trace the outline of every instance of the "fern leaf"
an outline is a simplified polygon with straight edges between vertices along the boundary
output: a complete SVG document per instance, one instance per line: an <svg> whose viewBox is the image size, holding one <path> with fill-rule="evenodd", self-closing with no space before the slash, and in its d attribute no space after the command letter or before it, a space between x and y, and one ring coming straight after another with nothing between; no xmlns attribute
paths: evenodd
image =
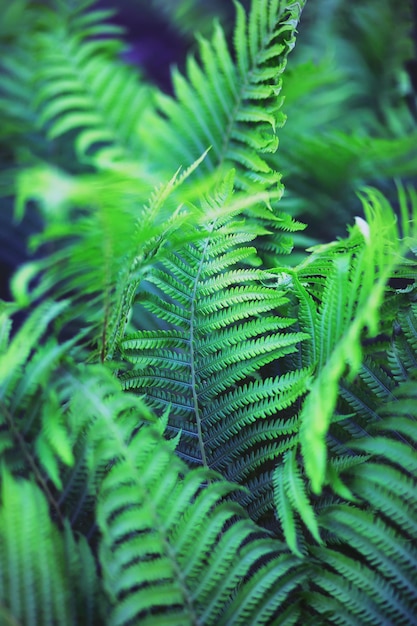
<svg viewBox="0 0 417 626"><path fill-rule="evenodd" d="M294 285L295 291L299 299L299 317L301 325L309 335L301 348L303 357L303 362L308 366L315 364L319 358L318 353L318 348L317 344L318 340L317 333L317 320L318 312L314 300L295 275L294 278Z"/></svg>
<svg viewBox="0 0 417 626"><path fill-rule="evenodd" d="M24 363L38 341L45 331L49 322L55 318L64 311L68 304L67 302L56 303L44 302L26 321L19 331L12 339L5 353L0 356L0 380L4 388L2 393L2 397L8 393L7 387L16 383L15 377L21 366Z"/></svg>
<svg viewBox="0 0 417 626"><path fill-rule="evenodd" d="M280 464L275 470L273 474L274 494L275 498L274 502L277 515L280 521L286 542L292 552L301 558L303 556L298 546L297 528L296 526L293 507L288 497L284 477L284 465Z"/></svg>
<svg viewBox="0 0 417 626"><path fill-rule="evenodd" d="M321 531L327 532L327 547L319 548L313 547L312 552L320 563L315 582L324 590L325 596L311 596L312 605L323 615L332 610L335 615L343 615L339 623L380 623L382 618L394 624L404 624L412 622L417 593L414 574L417 555L413 547L416 539L417 527L417 513L415 493L416 471L414 451L416 437L415 408L408 415L382 418L372 427L383 434L372 437L368 433L348 444L355 450L370 450L367 462L360 461L347 466L348 483L355 500L355 505L337 502L324 507L318 516ZM399 398L385 405L382 412L391 416L395 413L395 407L404 404L410 409L409 398L414 396L414 385L404 383L395 390ZM328 594L332 595L332 600L325 601ZM352 588L358 591L352 595Z"/></svg>
<svg viewBox="0 0 417 626"><path fill-rule="evenodd" d="M297 511L317 542L321 544L321 539L319 534L317 522L315 514L306 494L305 488L302 482L301 475L296 463L295 450L287 451L284 463L284 479L287 484L287 492L292 505Z"/></svg>
<svg viewBox="0 0 417 626"><path fill-rule="evenodd" d="M345 607L345 612L350 616L346 619L356 619L361 623L378 625L389 619L394 623L412 623L413 615L411 606L403 603L400 598L387 581L367 567L360 565L357 561L346 556L341 557L339 553L327 549L325 557L326 565L336 570L337 574L333 574L330 570L324 575L319 575L319 584L325 592L341 606Z"/></svg>
<svg viewBox="0 0 417 626"><path fill-rule="evenodd" d="M212 173L218 181L232 167L236 169L236 186L241 189L256 191L281 189L280 174L270 167L266 156L275 151L278 145L276 130L284 123L285 118L280 110L282 101L279 95L281 87L281 75L284 69L287 55L293 45L295 30L304 2L290 4L274 1L253 3L250 13L246 13L240 4L236 3L236 26L234 36L234 57L228 47L223 30L217 25L210 41L200 36L198 41L199 61L190 55L187 60L186 75L182 76L178 71L173 72L174 99L165 95L156 95L158 113L151 114L139 132L148 150L148 159L158 168L174 168L178 163L189 164L211 146L210 152L195 176L202 178ZM265 250L287 252L292 248L289 238L282 235L273 210L263 217L264 225L277 235L266 237ZM302 226L286 221L292 231ZM162 164L158 158L161 153L168 155Z"/></svg>
<svg viewBox="0 0 417 626"><path fill-rule="evenodd" d="M168 432L183 432L178 449L179 454L190 461L210 467L247 485L281 453L280 437L294 428L289 420L287 429L282 420L269 421L268 426L261 425L260 421L290 407L305 392L309 376L307 368L284 376L269 377L264 380L252 380L263 367L294 351L307 335L290 330L292 320L277 313L288 301L282 291L264 284L269 272L245 266L254 257L254 249L244 244L251 242L256 234L236 229L236 223L227 218L212 223L204 239L167 255L160 267L148 276L154 294L141 297L141 304L169 325L167 329L137 332L126 336L120 343L121 354L135 366L121 376L125 388L145 395L149 404L159 412L171 407ZM249 503L249 509L256 508L256 495L252 494L254 506ZM240 458L245 459L246 467L240 464ZM239 472L232 466L235 458Z"/></svg>
<svg viewBox="0 0 417 626"><path fill-rule="evenodd" d="M31 239L34 249L47 243L54 249L48 257L24 266L14 279L13 289L20 301L26 302L53 294L56 299L70 297L72 305L71 322L83 319L82 326L88 329L87 340L96 345L98 358L104 360L112 355L119 337L123 333L131 312L131 307L139 281L149 265L161 254L167 238L175 248L175 230L196 215L191 211L180 211L181 203L186 200L179 190L198 163L180 175L179 170L167 183L160 185L150 197L148 185L141 186L131 172L70 176L60 171L42 167L22 172L19 178L19 191L18 206L22 209L29 199L41 200L41 207L50 225L45 231ZM138 209L137 203L140 197L147 198L147 204ZM68 230L67 221L73 220L74 230ZM40 277L33 289L34 276ZM69 322L61 315L63 325Z"/></svg>
<svg viewBox="0 0 417 626"><path fill-rule="evenodd" d="M414 473L417 469L417 461L414 450L410 449L408 444L398 441L392 441L390 444L390 457L391 461L404 467ZM385 453L387 444L385 437L375 437L369 441L357 442L355 445L356 448L377 455Z"/></svg>
<svg viewBox="0 0 417 626"><path fill-rule="evenodd" d="M116 461L101 483L98 504L98 520L101 532L100 552L105 588L111 603L109 624L129 624L140 619L143 624L162 623L163 618L174 624L201 623L208 624L229 624L230 615L234 615L232 623L246 625L246 616L264 615L260 623L267 623L266 617L278 611L290 592L304 577L296 559L280 553L279 544L265 536L247 517L238 505L224 498L236 488L222 480L215 473L202 468L191 470L174 454L168 442L161 438L162 425L137 429L135 420L129 419L115 422L103 415L94 428L93 446L96 452L111 450ZM254 567L259 569L259 574L248 576Z"/></svg>
<svg viewBox="0 0 417 626"><path fill-rule="evenodd" d="M132 152L134 143L136 118L128 116L125 109L127 101L143 108L149 100L149 90L139 88L137 76L114 59L123 46L118 38L122 30L106 20L113 15L113 11L91 11L87 14L83 12L85 7L56 2L54 6L25 7L24 29L11 49L6 47L2 65L7 78L1 88L6 110L14 111L12 118L16 118L27 127L27 132L34 136L33 152L42 158L50 160L45 133L49 128L52 137L56 137L69 130L82 131L76 143L80 159L107 167L117 166L116 160L130 161L132 166ZM69 146L61 141L62 156L68 157ZM116 88L124 95L120 100L116 94ZM98 99L91 94L95 88ZM13 88L13 83L19 84L19 89ZM110 67L117 71L109 74ZM57 158L59 163L66 159ZM103 84L103 78L109 85Z"/></svg>
<svg viewBox="0 0 417 626"><path fill-rule="evenodd" d="M404 541L408 539L413 542L417 534L417 515L415 499L412 494L415 489L415 482L402 473L402 474L382 464L375 464L369 468L370 475L367 481L360 485L354 483L352 488L357 492L360 493L362 498L366 499L370 505L394 525L401 530ZM403 493L407 501L406 506L399 496L398 493ZM357 480L363 477L359 473ZM394 490L394 485L397 487L398 491Z"/></svg>
<svg viewBox="0 0 417 626"><path fill-rule="evenodd" d="M296 448L294 446L285 453L283 460L282 465L277 467L274 473L275 507L282 526L285 537L288 545L293 552L299 556L301 555L297 542L297 531L295 521L294 513L298 514L316 541L320 544L322 542L319 531L316 515L310 502L307 493L296 458Z"/></svg>
<svg viewBox="0 0 417 626"><path fill-rule="evenodd" d="M0 590L3 618L7 615L8 623L38 623L44 625L55 623L63 626L73 624L79 620L91 625L99 623L99 614L96 571L92 564L92 555L85 542L77 543L70 530L66 529L66 537L62 536L50 517L46 500L40 490L30 482L14 480L3 468L2 477L2 498L0 512L0 559L1 563ZM79 585L84 578L85 588Z"/></svg>
<svg viewBox="0 0 417 626"><path fill-rule="evenodd" d="M357 385L348 384L344 379L340 384L340 398L344 399L350 409L355 411L355 421L347 421L345 426L352 436L360 436L363 434L365 426L358 421L361 417L363 422L367 424L372 422L378 419L378 415L376 411L378 405L373 400L371 395Z"/></svg>
<svg viewBox="0 0 417 626"><path fill-rule="evenodd" d="M329 510L321 519L324 527L328 528L332 527L334 533L348 545L363 555L373 569L383 575L387 580L391 580L393 585L402 593L406 604L415 602L416 594L414 575L416 556L415 551L401 541L397 533L385 523L370 513L345 505Z"/></svg>

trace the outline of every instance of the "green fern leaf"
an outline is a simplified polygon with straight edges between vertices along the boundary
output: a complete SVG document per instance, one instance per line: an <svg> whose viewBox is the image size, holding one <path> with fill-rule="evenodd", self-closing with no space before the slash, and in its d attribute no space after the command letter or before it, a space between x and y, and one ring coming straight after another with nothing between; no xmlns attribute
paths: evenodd
<svg viewBox="0 0 417 626"><path fill-rule="evenodd" d="M401 591L406 606L415 602L416 598L416 591L414 573L417 555L409 545L405 546L396 532L373 514L345 505L340 506L330 509L322 516L321 521L324 527L332 531L339 539L359 552L367 561L372 569L388 580L392 581L392 585Z"/></svg>
<svg viewBox="0 0 417 626"><path fill-rule="evenodd" d="M228 219L213 222L203 240L167 255L162 264L148 276L154 295L144 295L139 302L168 325L167 329L137 332L126 336L120 343L121 354L135 367L122 375L123 387L144 395L151 406L160 412L170 407L169 432L183 432L177 452L190 462L199 463L220 471L228 478L248 486L258 473L265 471L282 452L281 435L293 432L294 424L290 421L269 419L267 426L260 422L293 405L306 390L309 374L307 369L281 376L257 380L261 368L294 351L306 335L290 330L292 320L277 313L288 302L283 291L263 284L269 272L246 266L255 257L253 248L244 244L252 241L256 233L242 231L239 222ZM255 508L256 494L249 509Z"/></svg>
<svg viewBox="0 0 417 626"><path fill-rule="evenodd" d="M139 620L144 624L167 623L242 624L252 623L259 615L260 624L266 623L270 615L276 614L291 592L305 578L296 558L281 553L281 544L268 538L244 513L242 508L225 498L236 488L204 468L191 470L174 454L169 443L161 437L162 425L137 429L135 418L116 422L104 414L95 426L91 441L98 459L111 450L115 462L101 483L98 504L98 521L101 533L100 558L106 592L111 603L109 624L129 624Z"/></svg>
<svg viewBox="0 0 417 626"><path fill-rule="evenodd" d="M336 570L336 575L330 571L319 574L319 584L325 593L337 602L340 608L343 606L346 614L346 623L355 618L361 624L373 624L377 625L385 622L389 619L392 624L412 623L413 615L411 606L403 603L399 596L384 578L374 572L370 568L360 565L357 561L332 550L326 550L325 563L329 568Z"/></svg>
<svg viewBox="0 0 417 626"><path fill-rule="evenodd" d="M83 624L99 624L99 610L97 588L97 577L92 561L92 555L85 541L78 544L68 527L64 537L50 519L47 502L41 491L30 482L14 480L3 468L2 475L2 488L0 514L0 590L2 618L3 623L41 624L45 626L52 623L70 626L82 619ZM79 585L82 580L86 586Z"/></svg>
<svg viewBox="0 0 417 626"><path fill-rule="evenodd" d="M319 531L316 515L310 502L306 490L296 458L296 449L294 445L292 448L285 453L282 465L278 466L274 473L275 507L283 529L284 535L288 545L293 552L299 556L301 555L297 540L297 534L294 513L298 514L316 541L320 544L322 543Z"/></svg>
<svg viewBox="0 0 417 626"><path fill-rule="evenodd" d="M196 216L193 210L181 210L181 203L192 199L192 193L181 195L180 188L198 165L199 160L184 173L176 172L168 182L159 186L152 195L145 181L142 186L131 172L119 173L102 173L72 177L62 172L42 167L23 171L19 177L18 211L22 212L25 205L31 199L41 199L41 208L50 226L42 233L32 238L33 249L48 243L53 250L48 258L24 265L13 280L13 291L20 302L25 303L35 299L48 297L52 291L55 299L70 297L72 306L70 319L61 316L62 325L76 322L87 329L87 340L97 347L96 356L103 361L112 356L117 342L128 322L136 289L147 267L162 254L167 238L175 248L176 230ZM141 197L148 200L138 209L137 203ZM33 288L34 277L40 278ZM73 226L68 230L69 221Z"/></svg>
<svg viewBox="0 0 417 626"><path fill-rule="evenodd" d="M274 494L275 498L274 502L276 512L281 524L285 539L292 552L301 558L303 555L298 546L297 528L294 515L294 509L288 497L284 477L284 465L282 464L275 469L273 475Z"/></svg>
<svg viewBox="0 0 417 626"><path fill-rule="evenodd" d="M234 39L234 60L221 27L216 25L211 40L199 37L199 61L192 57L188 57L185 77L175 70L172 77L175 99L159 93L156 98L158 111L147 116L139 131L147 151L147 160L165 174L179 165L191 163L210 147L210 152L195 176L203 179L211 174L218 183L232 167L236 170L236 187L252 192L281 189L280 176L269 164L267 156L278 148L277 129L284 123L285 117L280 110L282 103L280 96L281 76L286 64L286 58L294 43L296 25L305 1L289 4L274 0L253 3L248 16L240 5L236 3L237 18ZM267 245L272 245L274 251L289 252L292 244L280 231L272 209L263 224L277 235L267 237ZM288 218L287 223L294 230L304 227ZM160 159L161 153L166 155L162 164Z"/></svg>

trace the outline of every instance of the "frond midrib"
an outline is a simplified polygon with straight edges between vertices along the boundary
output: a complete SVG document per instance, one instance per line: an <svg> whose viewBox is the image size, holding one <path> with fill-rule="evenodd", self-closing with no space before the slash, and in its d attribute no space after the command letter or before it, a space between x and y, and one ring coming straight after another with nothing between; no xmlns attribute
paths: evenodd
<svg viewBox="0 0 417 626"><path fill-rule="evenodd" d="M202 419L200 413L197 385L197 372L195 352L195 335L197 323L196 318L196 310L197 292L199 281L203 268L210 241L208 236L204 243L195 277L190 300L190 335L189 339L190 353L190 370L192 394L199 446L200 447L202 463L204 467L209 468L208 464L204 444L202 426Z"/></svg>

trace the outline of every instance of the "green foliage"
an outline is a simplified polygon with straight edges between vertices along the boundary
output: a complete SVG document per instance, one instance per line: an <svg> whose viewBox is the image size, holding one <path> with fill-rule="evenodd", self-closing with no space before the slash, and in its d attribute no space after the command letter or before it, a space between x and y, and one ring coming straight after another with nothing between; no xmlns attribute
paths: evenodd
<svg viewBox="0 0 417 626"><path fill-rule="evenodd" d="M249 12L236 3L236 25L230 38L218 23L212 35L199 36L195 54L188 56L185 73L173 72L174 96L164 95L119 59L124 45L108 11L94 9L91 0L5 3L0 0L1 24L0 158L4 164L1 208L13 205L24 233L26 220L36 213L42 225L28 243L35 255L12 276L9 302L0 301L0 617L3 624L170 625L410 624L415 622L417 543L416 383L417 369L416 241L417 195L413 188L398 182L395 204L371 186L357 190L364 217L349 220L347 236L288 257L303 225L295 219L303 194L282 200L281 168L310 158L328 186L351 185L386 159L385 175L404 175L401 160L407 158L416 131L387 83L372 124L361 117L364 129L387 122L387 136L375 136L358 179L345 173L370 140L347 123L337 130L343 98L363 112L365 94L340 82L347 70L340 57L337 68L323 56L317 74L311 62L298 61L289 74L285 68L305 2L254 1ZM364 10L353 15L338 2L326 4L327 25L340 13L347 16L361 35L361 50L370 67L378 58L378 37L373 38ZM332 133L299 139L311 120L304 106L310 97L324 105L334 98L320 123ZM293 148L275 156L283 122L282 80L287 94ZM392 77L410 53L407 44L394 46L386 74ZM309 16L316 38L322 9ZM353 54L353 42L345 32L345 55ZM194 3L179 2L177 17ZM338 158L327 148L339 145ZM401 12L400 33L408 14Z"/></svg>

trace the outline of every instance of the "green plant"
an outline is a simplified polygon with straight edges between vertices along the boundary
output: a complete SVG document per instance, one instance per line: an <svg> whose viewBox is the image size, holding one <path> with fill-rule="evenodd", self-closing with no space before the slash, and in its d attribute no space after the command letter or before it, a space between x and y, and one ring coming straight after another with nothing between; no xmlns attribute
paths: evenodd
<svg viewBox="0 0 417 626"><path fill-rule="evenodd" d="M15 272L10 285L12 298L0 307L0 446L2 478L0 516L0 613L3 624L205 624L413 624L416 601L416 428L417 314L415 296L417 194L411 186L398 185L398 217L383 194L370 188L360 192L363 211L343 239L311 249L299 264L291 259L292 236L304 227L279 207L283 188L274 164L282 116L281 82L304 2L256 1L248 13L237 3L233 50L219 25L210 39L200 39L198 57L188 57L186 74L174 73L174 97L160 93L118 59L122 43L106 12L90 9L91 1L52 0L42 5L23 0L13 6L0 3L5 14L1 63L5 79L1 87L2 149L9 165L4 168L4 205L14 202L17 220L38 209L44 228L29 239L35 256Z"/></svg>

